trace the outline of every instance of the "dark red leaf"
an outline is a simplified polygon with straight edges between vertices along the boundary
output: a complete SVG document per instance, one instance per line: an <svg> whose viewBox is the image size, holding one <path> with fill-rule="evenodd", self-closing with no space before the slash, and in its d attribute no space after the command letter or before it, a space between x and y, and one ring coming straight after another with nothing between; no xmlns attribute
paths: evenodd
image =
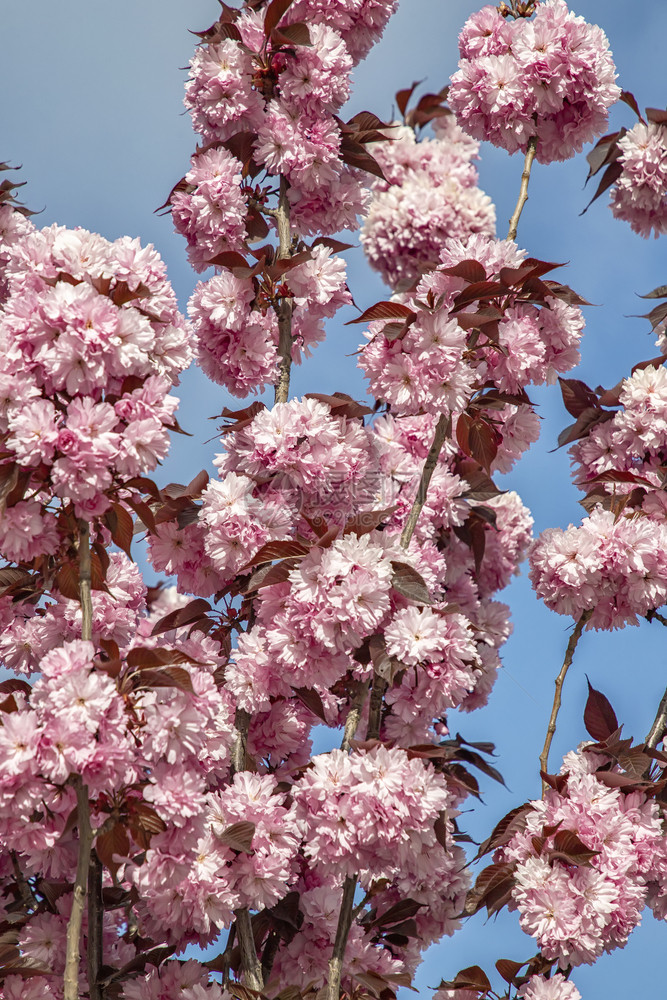
<svg viewBox="0 0 667 1000"><path fill-rule="evenodd" d="M659 125L663 125L667 124L667 110L652 108L646 108L646 115L649 122Z"/></svg>
<svg viewBox="0 0 667 1000"><path fill-rule="evenodd" d="M271 0L266 9L264 24L264 33L267 38L271 35L271 33L278 24L294 0Z"/></svg>
<svg viewBox="0 0 667 1000"><path fill-rule="evenodd" d="M274 44L283 45L292 45L309 46L312 44L309 30L306 24L302 22L297 22L292 24L284 26L274 30L271 35L271 39Z"/></svg>
<svg viewBox="0 0 667 1000"><path fill-rule="evenodd" d="M576 379L567 379L559 377L559 381L564 405L568 412L576 419L588 408L599 408L599 403L597 394L590 389L583 381Z"/></svg>
<svg viewBox="0 0 667 1000"><path fill-rule="evenodd" d="M311 392L305 394L305 398L310 398L318 400L329 406L335 416L343 416L351 418L361 418L373 412L371 408L358 402L346 394L337 392L331 395Z"/></svg>
<svg viewBox="0 0 667 1000"><path fill-rule="evenodd" d="M392 567L394 571L392 582L393 589L414 603L425 605L431 604L431 600L427 586L421 575L411 566L404 562L392 560Z"/></svg>
<svg viewBox="0 0 667 1000"><path fill-rule="evenodd" d="M636 114L640 122L644 122L643 116L642 116L637 102L634 96L630 91L622 90L619 100L628 105Z"/></svg>
<svg viewBox="0 0 667 1000"><path fill-rule="evenodd" d="M617 161L613 161L606 169L603 174L597 189L594 195L580 214L585 214L590 207L611 185L615 183L621 175L623 170L622 164Z"/></svg>
<svg viewBox="0 0 667 1000"><path fill-rule="evenodd" d="M302 703L306 707L318 718L327 724L327 720L322 700L318 692L313 689L303 688L292 688L296 696Z"/></svg>
<svg viewBox="0 0 667 1000"><path fill-rule="evenodd" d="M568 864L579 865L586 865L600 852L588 849L574 832L567 830L559 830L554 837L554 848L548 852L551 860L562 860Z"/></svg>
<svg viewBox="0 0 667 1000"><path fill-rule="evenodd" d="M497 971L506 982L511 985L515 985L515 980L519 971L526 963L520 963L507 959L501 959L495 962Z"/></svg>
<svg viewBox="0 0 667 1000"><path fill-rule="evenodd" d="M210 605L206 600L199 598L190 602L186 605L171 612L159 620L155 625L152 631L151 635L155 636L170 630L180 628L198 621L205 617L211 609Z"/></svg>
<svg viewBox="0 0 667 1000"><path fill-rule="evenodd" d="M482 264L473 259L466 259L453 266L445 268L441 268L441 273L456 277L461 278L470 283L478 284L484 282L486 278L486 271Z"/></svg>
<svg viewBox="0 0 667 1000"><path fill-rule="evenodd" d="M599 691L594 688L587 679L589 693L584 713L584 722L587 732L596 740L604 740L617 731L619 727L616 715L608 699Z"/></svg>
<svg viewBox="0 0 667 1000"><path fill-rule="evenodd" d="M131 558L131 545L134 529L134 523L131 516L123 505L119 503L114 503L106 516L108 526L111 532L113 542Z"/></svg>
<svg viewBox="0 0 667 1000"><path fill-rule="evenodd" d="M383 301L375 304L367 309L358 317L346 323L345 325L351 325L386 319L395 319L412 320L416 319L416 313L408 307L400 303L388 301Z"/></svg>
<svg viewBox="0 0 667 1000"><path fill-rule="evenodd" d="M396 506L389 508L361 512L348 520L345 524L343 530L343 534L352 533L358 536L365 534L375 529L381 524L389 519L396 509Z"/></svg>
<svg viewBox="0 0 667 1000"><path fill-rule="evenodd" d="M240 821L226 828L222 833L218 835L218 839L227 846L241 853L250 853L252 850L252 842L255 831L255 824L248 821Z"/></svg>
<svg viewBox="0 0 667 1000"><path fill-rule="evenodd" d="M288 557L297 557L306 555L309 551L309 547L297 541L276 541L266 543L256 552L251 561L247 563L244 570L265 562L281 559Z"/></svg>
<svg viewBox="0 0 667 1000"><path fill-rule="evenodd" d="M411 87L403 89L397 92L395 96L397 105L400 113L404 116L411 97L414 91L422 81L415 81Z"/></svg>

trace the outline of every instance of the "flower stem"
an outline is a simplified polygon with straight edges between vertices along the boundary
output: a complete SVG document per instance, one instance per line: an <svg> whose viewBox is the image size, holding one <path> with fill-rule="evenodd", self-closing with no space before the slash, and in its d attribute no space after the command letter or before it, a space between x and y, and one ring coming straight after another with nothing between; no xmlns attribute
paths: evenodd
<svg viewBox="0 0 667 1000"><path fill-rule="evenodd" d="M400 543L403 549L408 548L418 520L426 500L428 488L440 454L443 444L451 429L451 416L441 414L436 425L433 441L429 452L423 467L420 481L416 496L403 528Z"/></svg>
<svg viewBox="0 0 667 1000"><path fill-rule="evenodd" d="M79 849L71 913L67 926L66 939L66 959L64 975L64 1000L79 1000L79 989L78 982L81 930L86 901L86 893L93 836L90 820L88 789L79 775L74 775L73 781L77 797L78 817Z"/></svg>
<svg viewBox="0 0 667 1000"><path fill-rule="evenodd" d="M279 343L278 350L280 359L278 377L275 387L274 403L283 403L288 401L290 380L292 339L291 323L292 317L292 300L284 297L278 309ZM291 255L291 241L290 208L287 195L288 187L286 179L281 176L278 206L273 214L276 221L279 239L278 260L288 259Z"/></svg>
<svg viewBox="0 0 667 1000"><path fill-rule="evenodd" d="M528 188L532 166L537 150L537 137L534 136L529 139L525 157L518 200L510 221L507 240L515 240L517 235L518 225L522 211L528 198Z"/></svg>
<svg viewBox="0 0 667 1000"><path fill-rule="evenodd" d="M558 713L561 705L562 691L565 678L572 663L576 648L584 628L593 613L592 609L584 611L574 628L568 643L562 667L555 681L555 690L551 714L548 725L544 746L540 758L541 771L548 774L548 756L556 729ZM548 786L543 779L543 795Z"/></svg>
<svg viewBox="0 0 667 1000"><path fill-rule="evenodd" d="M357 881L356 876L348 876L344 879L340 912L332 956L329 961L327 991L326 1000L339 1000L344 957L348 938L352 923L354 895L356 890Z"/></svg>

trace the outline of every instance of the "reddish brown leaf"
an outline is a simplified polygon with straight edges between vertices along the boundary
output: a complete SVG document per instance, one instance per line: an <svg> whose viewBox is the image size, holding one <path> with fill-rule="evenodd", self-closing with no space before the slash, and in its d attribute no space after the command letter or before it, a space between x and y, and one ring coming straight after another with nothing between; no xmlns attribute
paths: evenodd
<svg viewBox="0 0 667 1000"><path fill-rule="evenodd" d="M411 87L400 90L396 93L395 97L398 108L402 116L404 116L411 97L417 87L422 81L413 82Z"/></svg>
<svg viewBox="0 0 667 1000"><path fill-rule="evenodd" d="M251 561L247 563L244 569L248 569L259 564L289 557L298 557L306 555L309 551L309 547L299 542L298 541L281 541L269 542L264 545L256 552Z"/></svg>
<svg viewBox="0 0 667 1000"><path fill-rule="evenodd" d="M427 605L431 604L430 594L423 578L413 567L406 563L392 560L392 567L394 571L392 579L392 588L410 601L418 604Z"/></svg>
<svg viewBox="0 0 667 1000"><path fill-rule="evenodd" d="M368 308L358 317L346 323L345 325L351 325L386 319L395 319L412 320L416 319L416 313L408 307L398 302L385 301L381 301Z"/></svg>
<svg viewBox="0 0 667 1000"><path fill-rule="evenodd" d="M466 259L451 267L441 268L441 273L462 279L472 284L477 284L485 282L486 278L486 271L482 264L473 259Z"/></svg>
<svg viewBox="0 0 667 1000"><path fill-rule="evenodd" d="M304 706L323 722L327 723L324 707L321 697L316 690L303 687L299 688L292 688L295 695Z"/></svg>
<svg viewBox="0 0 667 1000"><path fill-rule="evenodd" d="M619 100L625 103L635 112L640 122L644 122L643 116L642 116L637 102L634 96L630 91L622 90Z"/></svg>
<svg viewBox="0 0 667 1000"><path fill-rule="evenodd" d="M248 821L240 821L226 828L218 837L221 842L240 853L250 853L252 850L252 842L255 831L255 824Z"/></svg>
<svg viewBox="0 0 667 1000"><path fill-rule="evenodd" d="M574 865L587 865L593 857L599 855L598 851L589 850L574 832L567 830L559 830L554 837L554 848L549 852L550 860L561 860Z"/></svg>
<svg viewBox="0 0 667 1000"><path fill-rule="evenodd" d="M347 394L337 392L331 395L311 392L305 394L305 398L310 398L318 400L329 406L335 416L344 416L350 418L361 418L373 412L371 408L360 403L355 400Z"/></svg>
<svg viewBox="0 0 667 1000"><path fill-rule="evenodd" d="M181 667L166 667L161 669L142 668L137 676L134 686L135 690L175 687L189 693L194 693L191 679L188 671Z"/></svg>
<svg viewBox="0 0 667 1000"><path fill-rule="evenodd" d="M616 715L608 699L599 691L594 688L587 679L589 693L584 713L584 723L587 731L596 741L604 740L617 731L619 727Z"/></svg>
<svg viewBox="0 0 667 1000"><path fill-rule="evenodd" d="M271 0L266 9L264 24L264 31L265 37L269 37L293 2L293 0Z"/></svg>
<svg viewBox="0 0 667 1000"><path fill-rule="evenodd" d="M301 21L275 29L271 35L271 40L274 44L281 45L292 45L309 46L312 44L309 30L307 25Z"/></svg>
<svg viewBox="0 0 667 1000"><path fill-rule="evenodd" d="M388 508L361 512L346 521L343 530L343 534L353 533L358 536L365 534L375 529L381 524L389 519L396 509L396 506Z"/></svg>
<svg viewBox="0 0 667 1000"><path fill-rule="evenodd" d="M576 379L568 379L559 377L559 383L561 390L564 405L568 412L576 419L587 409L592 408L599 408L599 402L597 394L592 391L583 381Z"/></svg>
<svg viewBox="0 0 667 1000"><path fill-rule="evenodd" d="M667 110L652 108L646 108L646 115L649 122L659 125L663 125L667 124Z"/></svg>
<svg viewBox="0 0 667 1000"><path fill-rule="evenodd" d="M179 608L160 619L155 625L152 631L151 635L158 635L164 632L183 627L198 621L205 617L211 609L210 605L206 600L199 598L190 602L182 608Z"/></svg>
<svg viewBox="0 0 667 1000"><path fill-rule="evenodd" d="M516 985L515 980L520 970L526 963L520 963L507 959L500 959L495 963L497 971L506 982L511 985Z"/></svg>

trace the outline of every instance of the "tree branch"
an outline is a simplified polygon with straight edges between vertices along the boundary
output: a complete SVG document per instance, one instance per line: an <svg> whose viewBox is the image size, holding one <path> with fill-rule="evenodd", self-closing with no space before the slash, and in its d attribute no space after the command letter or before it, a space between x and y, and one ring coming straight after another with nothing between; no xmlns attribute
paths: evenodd
<svg viewBox="0 0 667 1000"><path fill-rule="evenodd" d="M528 198L528 188L532 166L535 156L537 148L537 137L534 136L529 139L524 162L524 167L521 178L520 192L516 206L510 220L509 228L507 240L516 240L518 225L522 211Z"/></svg>
<svg viewBox="0 0 667 1000"><path fill-rule="evenodd" d="M79 970L81 929L86 900L86 892L93 835L90 820L88 789L79 775L74 775L73 782L77 796L77 821L79 837L79 849L71 912L67 927L66 940L66 959L64 975L64 1000L79 1000L78 976Z"/></svg>
<svg viewBox="0 0 667 1000"><path fill-rule="evenodd" d="M288 401L291 365L292 335L291 325L292 315L292 300L286 297L281 303L278 310L279 342L278 350L280 359L278 378L275 387L274 403L283 403ZM279 240L278 260L288 259L291 255L291 241L290 208L287 194L288 184L285 178L281 176L278 208L272 213L276 221Z"/></svg>
<svg viewBox="0 0 667 1000"><path fill-rule="evenodd" d="M661 700L656 716L649 732L646 738L646 745L653 750L662 740L665 734L667 727L667 689Z"/></svg>
<svg viewBox="0 0 667 1000"><path fill-rule="evenodd" d="M244 984L254 990L261 991L264 985L262 973L262 968L257 955L249 910L245 907L235 911L236 923L236 933L239 943Z"/></svg>
<svg viewBox="0 0 667 1000"><path fill-rule="evenodd" d="M436 425L433 441L429 452L423 467L421 477L416 496L403 528L400 543L404 550L408 548L418 520L426 500L428 488L440 454L443 444L451 429L451 416L441 414Z"/></svg>
<svg viewBox="0 0 667 1000"><path fill-rule="evenodd" d="M566 675L572 663L575 651L583 630L593 613L593 609L584 611L574 628L568 643L562 667L555 681L555 691L551 714L548 725L544 746L540 758L541 771L548 773L548 757L552 741L555 734L558 714L561 704L562 689ZM547 784L543 780L543 795L547 788Z"/></svg>
<svg viewBox="0 0 667 1000"><path fill-rule="evenodd" d="M87 965L89 989L89 1000L102 1000L102 993L99 982L103 964L103 871L103 867L94 848L90 853L90 862L88 875Z"/></svg>
<svg viewBox="0 0 667 1000"><path fill-rule="evenodd" d="M90 527L87 521L80 519L78 523L79 527L78 557L79 577L79 590L82 618L82 639L92 641L92 583L90 545Z"/></svg>
<svg viewBox="0 0 667 1000"><path fill-rule="evenodd" d="M364 703L368 693L368 682L359 682L357 686L357 691L347 716L344 729L344 733L340 749L346 752L349 751L352 739L354 739L361 715Z"/></svg>
<svg viewBox="0 0 667 1000"><path fill-rule="evenodd" d="M232 777L246 769L246 756L249 726L251 717L249 713L243 709L237 708L235 715L235 720L236 738L232 749L231 770Z"/></svg>
<svg viewBox="0 0 667 1000"><path fill-rule="evenodd" d="M326 1000L339 1000L344 957L348 938L352 923L353 904L357 881L355 876L347 876L343 884L341 906L332 956L329 961L327 991Z"/></svg>

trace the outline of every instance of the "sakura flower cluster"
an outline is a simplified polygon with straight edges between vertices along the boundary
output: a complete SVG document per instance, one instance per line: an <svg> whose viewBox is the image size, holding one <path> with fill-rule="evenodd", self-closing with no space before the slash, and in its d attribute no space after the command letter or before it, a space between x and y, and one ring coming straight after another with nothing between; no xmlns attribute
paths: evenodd
<svg viewBox="0 0 667 1000"><path fill-rule="evenodd" d="M0 315L0 340L5 361L0 382L0 432L4 442L6 474L14 466L24 489L13 492L0 546L8 559L30 560L37 550L52 551L56 543L53 513L43 511L54 496L74 505L77 516L98 516L110 507L109 490L124 481L152 470L168 451L168 430L178 401L168 393L191 358L188 330L179 312L162 261L152 247L142 248L137 240L122 238L112 243L85 230L52 226L43 230L32 230L12 245L7 266L8 296Z"/></svg>
<svg viewBox="0 0 667 1000"><path fill-rule="evenodd" d="M461 127L476 139L487 140L511 153L525 151L531 138L537 138L537 160L544 163L568 159L604 131L610 106L619 99L621 92L615 81L616 74L606 36L601 29L570 12L564 0L547 0L538 5L534 17L504 18L500 8L488 5L472 15L465 24L459 37L460 67L452 77L448 99Z"/></svg>
<svg viewBox="0 0 667 1000"><path fill-rule="evenodd" d="M663 860L665 851L661 820L656 803L640 791L625 792L594 772L602 762L598 754L584 752L566 756L563 771L568 777L562 790L548 789L542 801L532 802L524 818L523 828L498 855L503 862L515 862L513 904L518 910L522 928L535 938L546 959L557 961L560 967L592 963L602 954L624 946L632 930L639 923L647 895L647 883L655 866ZM567 843L566 832L578 837L574 851L588 851L572 864L558 852L558 846Z"/></svg>
<svg viewBox="0 0 667 1000"><path fill-rule="evenodd" d="M656 238L667 231L667 125L650 122L640 122L618 140L618 162L622 169L611 191L610 205L614 216L629 223L633 231L646 238L653 234Z"/></svg>
<svg viewBox="0 0 667 1000"><path fill-rule="evenodd" d="M477 389L490 384L505 394L516 395L529 385L555 381L556 373L568 370L578 362L578 346L584 324L580 309L559 295L556 287L543 282L544 301L541 307L535 304L535 297L512 288L512 281L525 279L536 262L529 262L523 271L524 253L513 243L476 235L463 240L447 239L441 252L439 266L424 276L406 305L397 303L396 316L407 321L402 329L392 320L371 323L359 362L376 397L389 403L398 414L435 413L459 413L465 409ZM495 299L490 292L483 305L495 307L495 312L483 313L478 327L473 313L462 313L468 283L486 281L498 293Z"/></svg>
<svg viewBox="0 0 667 1000"><path fill-rule="evenodd" d="M306 248L299 238L356 228L367 197L360 168L346 164L343 127L336 116L349 95L349 77L353 64L380 35L396 4L395 0L367 0L352 5L302 2L288 5L277 29L269 12L248 5L237 11L225 8L220 20L206 33L192 60L185 101L195 128L206 144L193 155L190 170L168 197L175 228L187 238L189 259L199 272L213 265L223 272L198 286L189 306L198 342L199 362L210 377L241 398L277 380L280 318L290 312L292 361L297 362L323 337L322 320L350 300L345 283L345 267L322 245ZM273 226L280 233L280 251L263 250L263 256L249 266L242 254L250 251L250 241L264 238ZM355 125L347 133L365 138Z"/></svg>
<svg viewBox="0 0 667 1000"><path fill-rule="evenodd" d="M663 466L666 458L667 406L667 372L663 366L640 367L622 383L612 401L621 405L619 410L597 410L601 419L593 423L587 435L571 447L579 487L588 489L592 512L578 528L571 525L566 529L546 529L531 552L531 579L537 592L553 610L579 618L584 611L592 611L589 627L614 628L637 623L637 619L667 602L664 547L667 542L667 508L664 498Z"/></svg>
<svg viewBox="0 0 667 1000"><path fill-rule="evenodd" d="M477 187L477 172L472 161L477 156L478 144L465 135L450 115L436 121L436 136L418 141L412 128L396 126L387 132L388 142L373 145L373 154L382 167L385 179L373 181L371 202L361 232L361 241L371 266L380 273L386 283L393 287L410 285L425 269L437 265L445 239L453 237L463 239L474 232L493 236L495 225L495 212L491 199Z"/></svg>

